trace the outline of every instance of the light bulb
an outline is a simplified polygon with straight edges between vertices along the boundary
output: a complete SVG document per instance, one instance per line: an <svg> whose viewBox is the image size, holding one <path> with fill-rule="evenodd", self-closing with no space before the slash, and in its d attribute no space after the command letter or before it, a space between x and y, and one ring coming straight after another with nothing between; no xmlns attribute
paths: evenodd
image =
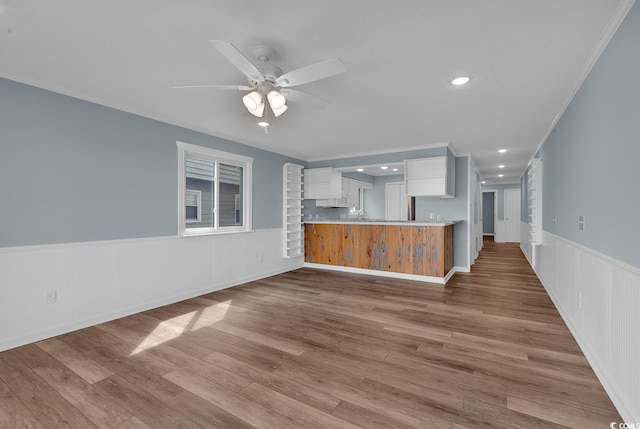
<svg viewBox="0 0 640 429"><path fill-rule="evenodd" d="M274 114L277 118L278 117L284 113L288 108L289 107L283 104L280 108L275 108L272 106L271 106Z"/></svg>
<svg viewBox="0 0 640 429"><path fill-rule="evenodd" d="M262 101L262 97L257 91L253 91L243 97L243 103L249 112L255 116L262 117L264 110L264 102Z"/></svg>
<svg viewBox="0 0 640 429"><path fill-rule="evenodd" d="M285 105L286 99L283 95L276 91L272 90L267 94L267 98L272 109L279 109L283 106Z"/></svg>

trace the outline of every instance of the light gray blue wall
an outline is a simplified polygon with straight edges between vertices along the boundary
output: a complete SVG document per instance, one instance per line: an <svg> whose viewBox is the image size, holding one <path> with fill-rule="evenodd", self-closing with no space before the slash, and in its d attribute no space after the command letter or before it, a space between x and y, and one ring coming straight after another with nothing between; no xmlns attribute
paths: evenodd
<svg viewBox="0 0 640 429"><path fill-rule="evenodd" d="M301 162L290 158L51 92L0 78L0 233L0 247L177 235L177 140L253 157L253 224L256 229L281 227L282 167L283 162Z"/></svg>
<svg viewBox="0 0 640 429"><path fill-rule="evenodd" d="M468 192L467 188L468 176L468 157L455 157L455 198L421 197L416 197L416 220L427 220L431 211L436 215L441 215L443 219L454 220L462 220L462 222L457 223L454 228L454 264L457 266L467 266L468 262L468 250L467 231L469 226L467 210L467 198Z"/></svg>
<svg viewBox="0 0 640 429"><path fill-rule="evenodd" d="M483 210L483 234L495 234L495 224L494 220L495 212L495 206L494 199L496 195L497 191L482 192L483 200L482 206Z"/></svg>
<svg viewBox="0 0 640 429"><path fill-rule="evenodd" d="M357 172L345 172L342 177L346 177L365 182L373 184L374 177L368 174Z"/></svg>
<svg viewBox="0 0 640 429"><path fill-rule="evenodd" d="M389 175L387 176L378 176L374 177L373 188L365 190L365 208L369 218L376 219L384 219L386 215L386 183L395 182L404 182L404 175Z"/></svg>
<svg viewBox="0 0 640 429"><path fill-rule="evenodd" d="M498 199L498 220L504 220L504 189L520 189L522 185L518 184L506 184L504 185L482 185L481 190L484 191L496 191ZM521 210L521 217L527 211L525 206L525 208Z"/></svg>
<svg viewBox="0 0 640 429"><path fill-rule="evenodd" d="M638 221L640 210L640 184L638 163L640 159L640 41L640 4L636 2L537 155L543 162L543 229L564 238L634 266L640 268L640 228ZM586 230L578 231L578 219L581 215L586 217ZM558 217L555 225L552 220L554 215Z"/></svg>

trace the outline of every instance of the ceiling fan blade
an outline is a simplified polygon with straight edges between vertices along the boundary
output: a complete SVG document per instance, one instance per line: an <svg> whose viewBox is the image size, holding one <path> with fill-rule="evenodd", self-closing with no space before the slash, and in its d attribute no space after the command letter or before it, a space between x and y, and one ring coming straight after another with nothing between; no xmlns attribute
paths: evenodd
<svg viewBox="0 0 640 429"><path fill-rule="evenodd" d="M265 80L262 74L249 59L246 58L234 45L229 42L218 40L210 40L213 46L237 68L244 74L251 79L258 82L262 82Z"/></svg>
<svg viewBox="0 0 640 429"><path fill-rule="evenodd" d="M184 86L175 86L171 88L176 89L199 89L208 88L212 89L233 90L252 90L253 88L249 86L244 85L188 85Z"/></svg>
<svg viewBox="0 0 640 429"><path fill-rule="evenodd" d="M347 71L346 66L342 60L338 59L333 59L300 68L284 74L276 80L276 84L281 87L292 87L327 78Z"/></svg>
<svg viewBox="0 0 640 429"><path fill-rule="evenodd" d="M279 91L289 100L308 106L316 108L321 109L325 108L331 104L329 100L295 89L286 88Z"/></svg>

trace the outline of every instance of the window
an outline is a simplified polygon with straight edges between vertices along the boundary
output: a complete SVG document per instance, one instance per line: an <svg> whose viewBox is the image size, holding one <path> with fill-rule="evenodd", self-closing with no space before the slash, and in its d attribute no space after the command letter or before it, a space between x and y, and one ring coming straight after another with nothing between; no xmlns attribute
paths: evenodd
<svg viewBox="0 0 640 429"><path fill-rule="evenodd" d="M251 198L250 194L251 182L252 158L224 152L180 142L177 142L179 153L179 230L181 235L188 235L251 230Z"/></svg>
<svg viewBox="0 0 640 429"><path fill-rule="evenodd" d="M192 223L201 222L202 218L201 213L201 199L202 191L196 190L186 189L185 198L185 210L186 208L185 217L186 223Z"/></svg>

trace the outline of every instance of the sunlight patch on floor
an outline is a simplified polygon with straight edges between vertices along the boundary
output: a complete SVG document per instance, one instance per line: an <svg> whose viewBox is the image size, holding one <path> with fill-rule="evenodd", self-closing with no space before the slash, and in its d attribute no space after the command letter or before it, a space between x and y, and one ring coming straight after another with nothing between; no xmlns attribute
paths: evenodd
<svg viewBox="0 0 640 429"><path fill-rule="evenodd" d="M130 357L155 346L177 338L186 332L191 332L204 327L212 325L224 319L231 304L231 300L222 302L163 321L131 352Z"/></svg>

